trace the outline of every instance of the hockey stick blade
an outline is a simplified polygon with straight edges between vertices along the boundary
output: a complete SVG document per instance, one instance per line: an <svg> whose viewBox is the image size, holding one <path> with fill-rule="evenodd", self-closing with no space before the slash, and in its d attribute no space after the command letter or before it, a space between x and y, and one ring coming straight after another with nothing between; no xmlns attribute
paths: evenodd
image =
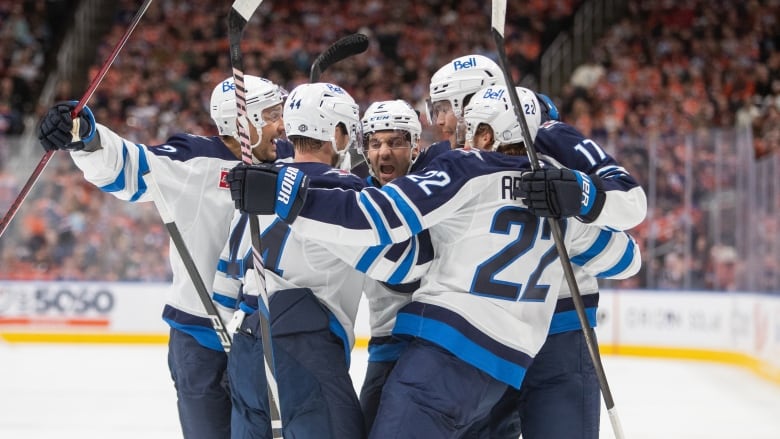
<svg viewBox="0 0 780 439"><path fill-rule="evenodd" d="M616 439L624 439L624 434L617 413L612 394L603 367L594 333L589 323L581 295L564 241L560 223L552 218L548 218L554 241L564 273L565 279L571 291L571 296L575 309L595 371ZM536 152L517 92L511 75L507 58L504 39L506 10L506 0L493 0L491 21L493 38L497 48L499 64L503 73L507 89L515 115L520 124L523 137L532 170L540 168Z"/></svg>
<svg viewBox="0 0 780 439"><path fill-rule="evenodd" d="M83 108L89 100L109 69L150 5L153 0L146 0L136 13L121 39L117 42L108 58L104 62L99 72L93 79L83 95L71 112L71 116L75 119L78 114ZM0 238L2 236L24 201L32 188L35 184L53 156L54 150L45 153L23 187L21 191L8 210L0 223Z"/></svg>
<svg viewBox="0 0 780 439"><path fill-rule="evenodd" d="M360 33L356 33L344 37L338 40L316 58L312 64L310 71L310 83L318 82L322 73L334 64L344 59L364 52L367 50L369 43L368 37Z"/></svg>

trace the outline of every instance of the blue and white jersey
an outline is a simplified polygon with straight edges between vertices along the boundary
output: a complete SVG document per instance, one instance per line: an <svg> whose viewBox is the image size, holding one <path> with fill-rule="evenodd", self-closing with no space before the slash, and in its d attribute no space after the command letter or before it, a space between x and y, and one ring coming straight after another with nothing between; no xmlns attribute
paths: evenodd
<svg viewBox="0 0 780 439"><path fill-rule="evenodd" d="M419 279L404 284L394 284L367 278L364 287L364 293L367 299L369 310L370 339L368 344L369 362L375 362L396 361L406 344L391 336L397 312L412 300L412 294L420 285ZM430 239L430 234L425 230L418 234L414 238L417 251L416 255L417 259L415 269L419 272L429 265L433 258L433 249ZM417 172L429 164L436 156L451 149L448 141L433 144L421 151L412 166L410 172ZM387 258L402 261L400 257L395 255L401 252L397 249L388 253ZM368 186L381 187L375 178L368 176L367 181Z"/></svg>
<svg viewBox="0 0 780 439"><path fill-rule="evenodd" d="M151 170L182 237L207 288L212 285L214 269L218 260L220 251L228 235L228 226L235 210L226 179L228 173L239 161L218 137L206 137L187 134L177 134L168 139L165 144L154 146L137 144L121 137L103 125L97 124L102 148L94 152L72 151L71 157L84 174L85 178L103 191L130 202L153 201L143 176ZM222 347L175 246L171 243L169 255L174 280L166 293L166 304L163 311L163 319L171 326L193 336L202 346L221 351ZM288 142L278 142L277 153L281 159L292 157L292 148ZM233 308L217 301L217 307L224 322L232 316Z"/></svg>
<svg viewBox="0 0 780 439"><path fill-rule="evenodd" d="M592 224L609 227L619 230L627 230L636 226L644 220L647 212L647 204L646 195L635 179L594 141L585 137L573 126L557 121L548 121L540 126L534 143L539 159L552 164L557 167L564 167L581 171L589 175L595 174L600 178L606 197L602 211Z"/></svg>
<svg viewBox="0 0 780 439"><path fill-rule="evenodd" d="M352 246L345 247L305 238L291 233L288 225L273 215L260 215L259 220L261 235L261 252L265 265L265 288L270 297L282 290L307 287L329 311L331 318L331 330L344 341L346 352L350 351L354 343L354 324L364 283L365 276L359 269L370 266L383 276L392 277L402 260L413 257L405 245L393 250L378 251ZM246 314L256 311L259 306L258 278L252 263L250 230L246 226L249 216L237 212L232 224L230 238L223 248L214 282L215 296L226 302L235 301L240 292L242 298L239 306ZM290 166L298 168L308 175L310 187L327 188L339 191L349 189L358 191L364 187L364 183L360 178L345 171L336 169L321 163L291 163ZM388 252L394 256L384 262L376 261Z"/></svg>
<svg viewBox="0 0 780 439"><path fill-rule="evenodd" d="M303 209L291 228L295 234L332 243L371 246L401 242L428 228L435 255L412 300L397 314L394 335L421 337L436 344L497 379L518 388L530 363L545 341L563 277L562 269L547 222L531 214L513 194L522 172L530 168L527 158L475 151L453 150L440 155L422 171L399 178L379 189L370 187L357 191L310 188ZM637 247L629 234L569 220L562 222L565 244L571 256L587 255L581 268L593 276L609 272L613 278L629 277L638 271L641 263ZM607 245L597 244L604 234L609 238Z"/></svg>
<svg viewBox="0 0 780 439"><path fill-rule="evenodd" d="M540 127L534 142L539 158L558 167L565 167L578 170L590 175L595 174L600 178L606 197L602 211L592 224L622 230L626 230L636 226L644 220L647 210L646 195L635 179L594 141L585 137L575 128L565 123L557 121L548 121ZM555 312L550 328L551 334L581 329L568 284L563 282ZM585 306L585 310L591 327L596 327L596 319L599 287L597 280L579 268L579 263L583 263L582 258L572 258L572 264L576 280ZM601 278L609 278L609 273L605 273Z"/></svg>

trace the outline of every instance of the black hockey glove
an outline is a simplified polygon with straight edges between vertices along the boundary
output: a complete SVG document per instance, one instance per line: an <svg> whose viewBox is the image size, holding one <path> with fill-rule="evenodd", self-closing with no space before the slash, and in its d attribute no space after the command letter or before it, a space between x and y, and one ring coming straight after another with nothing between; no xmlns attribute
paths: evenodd
<svg viewBox="0 0 780 439"><path fill-rule="evenodd" d="M258 215L268 215L275 214L288 224L292 223L297 217L305 201L308 185L308 179L303 172L296 168L269 164L248 165L241 163L236 166L228 173L227 178L236 209L246 213Z"/></svg>
<svg viewBox="0 0 780 439"><path fill-rule="evenodd" d="M515 195L523 200L531 212L540 217L565 218L575 216L585 223L593 222L598 216L604 204L605 194L601 187L599 178L594 175L590 177L579 171L569 169L545 168L523 173Z"/></svg>
<svg viewBox="0 0 780 439"><path fill-rule="evenodd" d="M74 123L70 113L77 103L76 101L59 102L51 107L41 121L38 128L38 137L45 151L60 150L77 151L84 150L90 152L100 148L99 136L96 130L94 117L90 109L85 105L78 115L79 126L78 133L72 133Z"/></svg>

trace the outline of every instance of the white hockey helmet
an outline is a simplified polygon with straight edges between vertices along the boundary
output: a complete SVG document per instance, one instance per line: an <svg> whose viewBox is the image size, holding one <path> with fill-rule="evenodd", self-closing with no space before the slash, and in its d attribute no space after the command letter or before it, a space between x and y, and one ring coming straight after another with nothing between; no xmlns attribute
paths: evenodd
<svg viewBox="0 0 780 439"><path fill-rule="evenodd" d="M492 128L494 135L494 142L491 149L495 150L501 145L524 143L523 133L520 123L517 119L506 86L499 85L481 89L476 93L467 106L464 113L464 117L466 124L466 135L467 141L473 144L474 137L478 126L482 123L486 124ZM541 116L542 110L539 102L534 92L524 87L516 87L517 94L523 111L532 141L534 140L541 124Z"/></svg>
<svg viewBox="0 0 780 439"><path fill-rule="evenodd" d="M307 83L298 86L291 92L285 105L283 115L286 133L288 137L297 135L335 143L335 133L336 127L340 122L345 125L349 138L350 143L345 150L351 145L358 145L361 139L360 130L359 107L351 96L342 88L336 85L328 83Z"/></svg>
<svg viewBox="0 0 780 439"><path fill-rule="evenodd" d="M422 130L421 124L417 113L407 101L399 100L380 101L372 103L365 112L361 122L362 126L362 130L365 136L378 131L394 130L407 132L410 136L411 148L416 148L419 142ZM365 146L365 138L363 144Z"/></svg>
<svg viewBox="0 0 780 439"><path fill-rule="evenodd" d="M432 104L445 100L449 101L456 116L460 117L465 107L464 103L470 95L486 87L504 83L503 73L499 65L487 57L476 54L471 54L454 59L434 73L430 81L428 113L428 119L431 124L435 123Z"/></svg>
<svg viewBox="0 0 780 439"><path fill-rule="evenodd" d="M246 96L247 116L250 122L260 131L265 124L262 115L263 110L283 102L288 93L283 88L266 79L250 75L244 75L244 81L246 88ZM235 88L234 79L232 75L216 85L212 93L210 103L210 114L218 128L219 134L230 136L238 139L236 121L237 107L235 97Z"/></svg>

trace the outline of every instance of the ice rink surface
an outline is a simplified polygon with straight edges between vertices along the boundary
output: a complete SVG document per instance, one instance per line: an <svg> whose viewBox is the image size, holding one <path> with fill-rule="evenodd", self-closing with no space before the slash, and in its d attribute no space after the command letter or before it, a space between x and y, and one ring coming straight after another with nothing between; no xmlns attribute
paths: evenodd
<svg viewBox="0 0 780 439"><path fill-rule="evenodd" d="M126 438L165 439L182 437L178 425L174 388L166 369L166 346L107 345L9 344L0 343L0 439L121 439ZM747 370L725 365L700 362L605 356L604 364L626 439L780 439L780 386L760 379ZM357 387L362 383L367 352L357 349L353 355L352 376ZM602 408L601 438L614 438L608 418Z"/></svg>

